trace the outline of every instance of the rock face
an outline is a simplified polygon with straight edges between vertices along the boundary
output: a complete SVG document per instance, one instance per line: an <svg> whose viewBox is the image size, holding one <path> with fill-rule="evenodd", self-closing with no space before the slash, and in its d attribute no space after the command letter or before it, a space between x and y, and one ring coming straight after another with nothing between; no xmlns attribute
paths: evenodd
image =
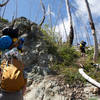
<svg viewBox="0 0 100 100"><path fill-rule="evenodd" d="M81 85L79 85L75 87L70 87L67 83L67 85L62 81L58 80L63 78L58 76L53 76L49 68L49 62L53 60L53 56L52 54L48 54L48 50L47 45L43 38L44 36L40 29L40 27L38 27L38 25L23 17L20 18L16 19L14 26L15 27L19 28L20 32L19 33L20 36L25 38L24 48L24 52L22 56L23 56L23 61L25 65L25 69L28 75L28 80L26 93L24 97L25 100L88 100L89 96L88 97L89 91L87 94L86 91L86 87L84 91L84 87ZM7 23L2 23L2 25L0 26L0 30L1 29L7 25L10 25L10 23L9 23L5 22Z"/></svg>
<svg viewBox="0 0 100 100"><path fill-rule="evenodd" d="M26 71L30 71L28 70L32 71L32 67L34 67L35 71L36 73L37 71L43 75L49 72L48 65L48 61L49 61L48 57L48 53L46 44L44 40L43 39L43 35L41 31L40 30L40 29L37 24L31 22L31 21L24 17L21 17L17 19L16 20L14 24L14 27L19 29L19 34L20 36L25 38L24 48L23 61L24 62ZM2 29L7 25L11 25L11 24L6 22L5 24L5 22L3 23L2 24L1 30Z"/></svg>
<svg viewBox="0 0 100 100"><path fill-rule="evenodd" d="M49 61L48 57L48 53L46 44L43 39L43 35L38 26L38 25L35 24L30 22L30 21L25 18L21 17L22 18L17 19L15 25L15 27L19 28L22 33L21 33L24 38L25 38L24 49L23 61L25 65L26 71L30 69L31 71L33 66L35 68L33 68L37 74L37 72L40 74L45 75L49 72L48 65L48 61Z"/></svg>

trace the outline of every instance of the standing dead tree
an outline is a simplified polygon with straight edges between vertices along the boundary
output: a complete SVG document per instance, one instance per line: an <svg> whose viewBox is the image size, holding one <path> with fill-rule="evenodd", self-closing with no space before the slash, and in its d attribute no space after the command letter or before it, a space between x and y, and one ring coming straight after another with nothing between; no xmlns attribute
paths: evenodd
<svg viewBox="0 0 100 100"><path fill-rule="evenodd" d="M88 1L86 0L85 1L88 13L90 24L93 36L94 40L94 54L93 58L94 62L96 62L98 57L98 45L96 33L95 26L93 21L91 12Z"/></svg>
<svg viewBox="0 0 100 100"><path fill-rule="evenodd" d="M74 37L74 33L72 21L72 18L70 9L69 0L65 0L66 4L66 7L68 12L68 16L70 24L70 30L67 42L69 46L72 46Z"/></svg>
<svg viewBox="0 0 100 100"><path fill-rule="evenodd" d="M8 0L2 4L0 4L0 7L2 7L6 5L9 1L10 0Z"/></svg>
<svg viewBox="0 0 100 100"><path fill-rule="evenodd" d="M45 16L46 12L45 7L42 1L43 0L40 0L41 6L42 4L43 14L44 12L43 18L40 24L39 23L40 28L44 22L45 18Z"/></svg>

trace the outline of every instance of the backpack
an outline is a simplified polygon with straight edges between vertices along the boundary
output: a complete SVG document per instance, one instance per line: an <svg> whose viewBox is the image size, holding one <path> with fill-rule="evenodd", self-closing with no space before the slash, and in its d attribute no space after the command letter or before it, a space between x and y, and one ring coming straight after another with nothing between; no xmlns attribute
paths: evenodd
<svg viewBox="0 0 100 100"><path fill-rule="evenodd" d="M80 46L81 47L85 47L86 43L85 41L81 41Z"/></svg>
<svg viewBox="0 0 100 100"><path fill-rule="evenodd" d="M82 47L82 44L80 42L80 47Z"/></svg>
<svg viewBox="0 0 100 100"><path fill-rule="evenodd" d="M21 61L14 57L13 58L13 59L8 60L4 59L2 60L1 65L2 72L1 83L1 88L7 91L8 92L13 92L18 91L24 87L26 83L26 79L25 81L23 74L24 66Z"/></svg>
<svg viewBox="0 0 100 100"><path fill-rule="evenodd" d="M82 42L82 45L85 46L86 44L86 42Z"/></svg>

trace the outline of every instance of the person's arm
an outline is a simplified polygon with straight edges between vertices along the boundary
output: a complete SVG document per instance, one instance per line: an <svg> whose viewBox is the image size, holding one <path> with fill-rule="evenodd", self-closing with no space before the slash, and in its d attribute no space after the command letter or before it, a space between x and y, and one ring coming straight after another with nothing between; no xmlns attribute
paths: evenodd
<svg viewBox="0 0 100 100"><path fill-rule="evenodd" d="M19 40L15 42L10 46L9 50L10 49L11 49L15 47L18 47L20 43L20 40Z"/></svg>

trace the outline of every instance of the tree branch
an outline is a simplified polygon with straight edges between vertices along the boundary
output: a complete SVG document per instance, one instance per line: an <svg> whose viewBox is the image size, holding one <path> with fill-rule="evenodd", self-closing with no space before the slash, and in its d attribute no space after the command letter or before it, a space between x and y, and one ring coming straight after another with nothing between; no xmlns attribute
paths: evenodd
<svg viewBox="0 0 100 100"><path fill-rule="evenodd" d="M42 4L43 13L44 13L41 23L39 24L40 28L44 22L45 18L45 13L46 13L44 4L43 4L42 0L40 0L41 6Z"/></svg>
<svg viewBox="0 0 100 100"><path fill-rule="evenodd" d="M2 4L0 4L0 7L2 7L6 5L9 1L10 0L8 0Z"/></svg>

